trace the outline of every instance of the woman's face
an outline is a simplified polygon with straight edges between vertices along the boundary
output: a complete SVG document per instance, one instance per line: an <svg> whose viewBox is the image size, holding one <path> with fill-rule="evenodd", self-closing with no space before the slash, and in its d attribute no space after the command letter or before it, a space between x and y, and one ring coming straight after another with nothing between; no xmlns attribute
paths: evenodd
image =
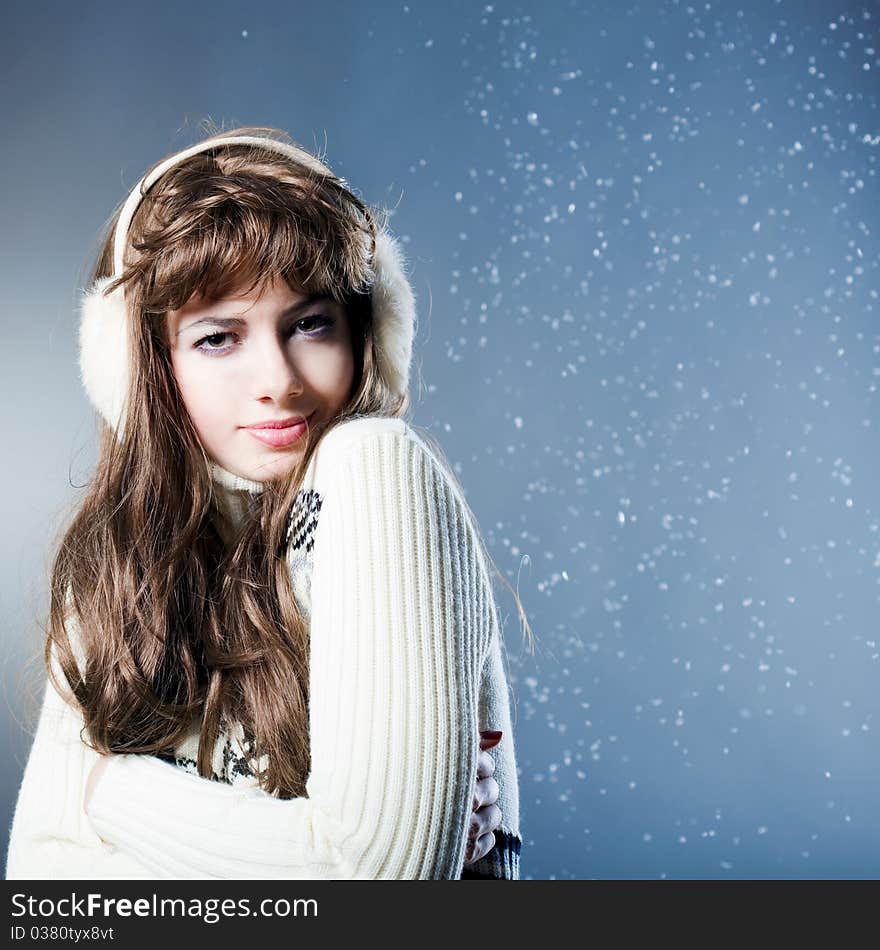
<svg viewBox="0 0 880 950"><path fill-rule="evenodd" d="M263 481L288 474L303 451L305 425L333 418L348 402L354 379L354 358L348 317L344 306L327 298L313 299L292 290L279 278L260 295L234 295L211 303L194 295L183 308L167 314L167 329L173 371L183 399L203 447L210 458L229 471L252 480ZM307 424L280 429L254 429L258 424L306 418Z"/></svg>

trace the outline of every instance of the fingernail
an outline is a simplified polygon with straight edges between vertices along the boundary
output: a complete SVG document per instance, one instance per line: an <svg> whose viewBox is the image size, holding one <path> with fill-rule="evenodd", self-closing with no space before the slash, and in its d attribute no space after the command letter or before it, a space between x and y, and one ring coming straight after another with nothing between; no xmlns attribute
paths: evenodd
<svg viewBox="0 0 880 950"><path fill-rule="evenodd" d="M500 740L503 734L502 731L493 731L487 730L480 733L487 739L495 741Z"/></svg>

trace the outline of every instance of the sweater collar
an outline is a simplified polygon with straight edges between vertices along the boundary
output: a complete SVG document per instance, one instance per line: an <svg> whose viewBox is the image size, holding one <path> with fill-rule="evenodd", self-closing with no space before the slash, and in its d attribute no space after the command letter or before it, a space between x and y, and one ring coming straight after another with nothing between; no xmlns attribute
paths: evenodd
<svg viewBox="0 0 880 950"><path fill-rule="evenodd" d="M252 495L261 494L264 489L264 483L248 479L230 472L215 462L210 462L210 474L213 482L231 492L245 492Z"/></svg>
<svg viewBox="0 0 880 950"><path fill-rule="evenodd" d="M264 483L248 479L230 472L215 462L210 462L210 474L214 487L215 508L221 516L221 532L227 543L231 538L232 532L239 527L245 517L264 490Z"/></svg>

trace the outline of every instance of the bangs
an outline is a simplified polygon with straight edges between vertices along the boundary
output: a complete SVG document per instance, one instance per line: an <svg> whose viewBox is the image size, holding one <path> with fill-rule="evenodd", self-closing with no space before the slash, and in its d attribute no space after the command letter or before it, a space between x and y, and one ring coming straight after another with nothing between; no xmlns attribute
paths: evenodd
<svg viewBox="0 0 880 950"><path fill-rule="evenodd" d="M300 178L291 175L289 165L284 179L254 172L218 175L211 159L212 175L194 162L169 174L170 182L159 190L153 189L142 201L131 225L132 248L140 255L131 266L131 278L139 278L145 311L157 315L182 308L195 293L208 301L262 290L276 278L282 278L295 293L319 293L343 304L370 291L374 278L371 265L374 248L372 220L365 206L345 189L327 180L316 180L314 173Z"/></svg>

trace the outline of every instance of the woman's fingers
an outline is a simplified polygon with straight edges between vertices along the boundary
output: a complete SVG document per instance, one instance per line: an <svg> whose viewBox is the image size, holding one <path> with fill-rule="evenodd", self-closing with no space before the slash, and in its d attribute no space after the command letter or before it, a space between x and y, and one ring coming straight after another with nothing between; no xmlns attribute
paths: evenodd
<svg viewBox="0 0 880 950"><path fill-rule="evenodd" d="M490 852L495 845L496 841L494 833L490 832L478 838L474 845L472 862L480 859Z"/></svg>
<svg viewBox="0 0 880 950"><path fill-rule="evenodd" d="M498 806L493 803L485 806L474 813L471 817L469 828L467 847L465 853L466 861L470 862L478 860L490 851L495 844L495 838L494 831L499 827L502 815Z"/></svg>
<svg viewBox="0 0 880 950"><path fill-rule="evenodd" d="M494 831L500 826L502 815L500 808L496 804L500 791L498 784L493 777L495 769L495 760L487 751L500 743L502 731L485 730L480 732L479 751L477 766L477 776L465 855L465 863L472 863L479 860L491 851L496 843Z"/></svg>
<svg viewBox="0 0 880 950"><path fill-rule="evenodd" d="M490 831L494 831L501 823L501 809L496 805L486 805L478 811L474 812L468 825L468 841L475 841L483 835L489 834Z"/></svg>
<svg viewBox="0 0 880 950"><path fill-rule="evenodd" d="M475 840L469 840L466 847L465 858L465 864L470 864L479 860L491 851L496 842L494 833L488 833Z"/></svg>
<svg viewBox="0 0 880 950"><path fill-rule="evenodd" d="M499 827L501 819L501 812L499 807L495 803L484 807L473 813L470 820L468 838L472 840L476 840L483 835L494 831Z"/></svg>
<svg viewBox="0 0 880 950"><path fill-rule="evenodd" d="M496 780L490 776L476 780L475 789L473 798L472 809L475 812L485 806L492 804L497 801L500 793L500 789Z"/></svg>
<svg viewBox="0 0 880 950"><path fill-rule="evenodd" d="M478 756L477 769L477 778L484 778L493 775L495 768L495 762L493 757L487 752L481 751Z"/></svg>

